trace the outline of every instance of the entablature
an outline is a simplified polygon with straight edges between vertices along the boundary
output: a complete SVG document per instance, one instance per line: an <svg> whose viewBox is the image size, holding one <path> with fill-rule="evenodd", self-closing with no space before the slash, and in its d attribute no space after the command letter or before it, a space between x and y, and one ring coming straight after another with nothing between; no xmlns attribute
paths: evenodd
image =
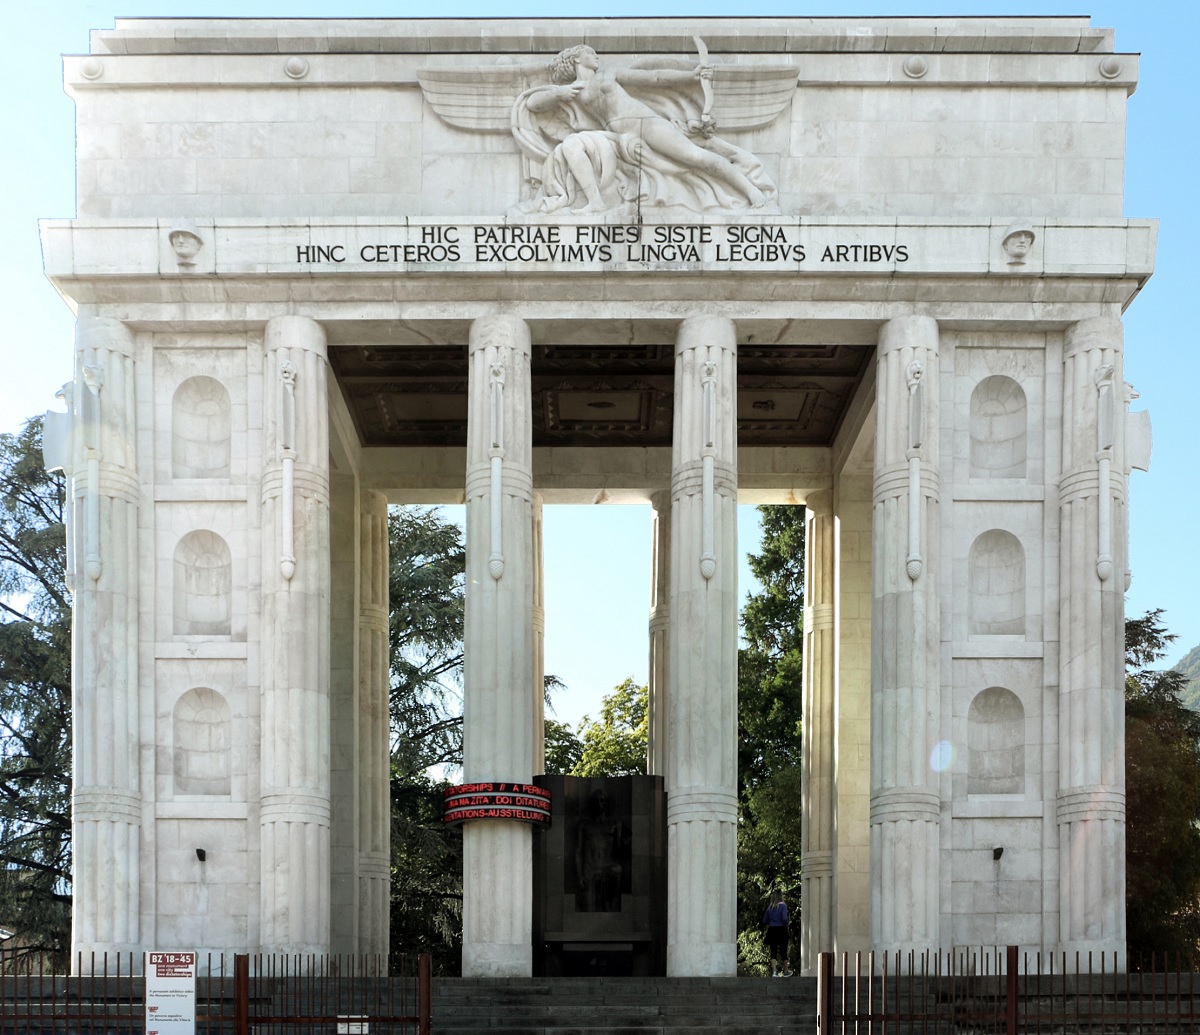
<svg viewBox="0 0 1200 1035"><path fill-rule="evenodd" d="M1027 220L819 219L758 215L736 219L625 223L574 221L562 223L476 218L270 221L256 220L46 220L41 227L46 274L66 297L80 304L120 298L166 303L311 302L452 302L461 318L471 318L458 307L477 301L557 301L573 306L619 299L761 301L778 299L835 300L948 297L955 284L970 283L970 294L981 301L1037 299L1046 282L1122 282L1130 299L1153 272L1157 227L1156 220ZM1065 288L1057 297L1080 292Z"/></svg>

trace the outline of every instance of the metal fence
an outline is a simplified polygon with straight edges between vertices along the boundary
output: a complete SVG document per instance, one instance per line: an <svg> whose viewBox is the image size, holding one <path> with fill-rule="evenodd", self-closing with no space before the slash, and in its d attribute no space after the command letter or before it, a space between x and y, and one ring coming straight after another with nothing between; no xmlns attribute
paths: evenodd
<svg viewBox="0 0 1200 1035"><path fill-rule="evenodd" d="M1166 960L1120 961L1117 955L1028 954L1012 946L1003 949L948 953L843 954L821 953L818 966L818 1035L1061 1035L1189 1035L1200 1032L1200 975Z"/></svg>
<svg viewBox="0 0 1200 1035"><path fill-rule="evenodd" d="M196 985L196 1035L279 1035L315 1031L337 1035L431 1035L432 970L430 957L238 955L201 958ZM41 960L0 952L0 1035L142 1035L145 1031L145 984L139 954L77 956L72 977L47 971Z"/></svg>

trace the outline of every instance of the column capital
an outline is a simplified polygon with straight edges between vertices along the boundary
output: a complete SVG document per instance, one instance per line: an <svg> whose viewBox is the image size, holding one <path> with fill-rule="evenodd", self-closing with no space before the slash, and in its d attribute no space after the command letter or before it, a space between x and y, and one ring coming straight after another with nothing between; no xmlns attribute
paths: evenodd
<svg viewBox="0 0 1200 1035"><path fill-rule="evenodd" d="M529 325L525 320L510 314L496 314L475 318L469 327L468 348L470 354L491 347L498 347L517 350L524 356L528 357L531 352L531 337Z"/></svg>
<svg viewBox="0 0 1200 1035"><path fill-rule="evenodd" d="M716 347L736 351L736 325L733 320L722 316L707 314L688 316L680 322L677 335L676 346L676 354L700 347Z"/></svg>
<svg viewBox="0 0 1200 1035"><path fill-rule="evenodd" d="M134 340L132 331L124 322L106 317L83 315L76 320L76 350L93 349L103 349L132 358L134 350Z"/></svg>
<svg viewBox="0 0 1200 1035"><path fill-rule="evenodd" d="M1123 343L1123 324L1119 318L1106 316L1083 319L1067 328L1064 338L1064 355L1069 356L1088 351L1109 348L1120 348Z"/></svg>
<svg viewBox="0 0 1200 1035"><path fill-rule="evenodd" d="M324 360L327 356L327 337L323 325L308 317L299 315L288 315L270 318L265 325L264 346L269 352L283 347L314 352Z"/></svg>
<svg viewBox="0 0 1200 1035"><path fill-rule="evenodd" d="M921 348L937 353L939 341L939 326L934 318L922 315L910 314L893 318L881 326L878 342L878 352L880 357L889 352L904 348Z"/></svg>
<svg viewBox="0 0 1200 1035"><path fill-rule="evenodd" d="M807 494L803 504L808 513L814 517L830 517L833 513L833 489L823 489Z"/></svg>

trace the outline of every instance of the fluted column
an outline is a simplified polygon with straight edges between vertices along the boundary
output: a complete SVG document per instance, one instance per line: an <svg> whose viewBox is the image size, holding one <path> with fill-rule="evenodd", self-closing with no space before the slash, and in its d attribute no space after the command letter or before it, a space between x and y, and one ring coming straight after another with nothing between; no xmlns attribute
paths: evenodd
<svg viewBox="0 0 1200 1035"><path fill-rule="evenodd" d="M86 954L140 949L140 835L141 827L138 636L140 558L138 530L137 417L135 394L135 355L133 335L121 321L82 316L77 324L71 461L74 493L68 572L73 574L75 604L72 635L73 697L73 950Z"/></svg>
<svg viewBox="0 0 1200 1035"><path fill-rule="evenodd" d="M806 500L804 641L803 656L802 858L801 967L805 974L815 974L818 953L834 949L833 926L834 780L835 682L834 601L835 590L834 563L835 533L831 489L810 494Z"/></svg>
<svg viewBox="0 0 1200 1035"><path fill-rule="evenodd" d="M672 976L734 975L736 968L736 868L737 602L736 337L734 324L723 317L690 317L680 324L676 353L672 475L669 677L668 842L668 974Z"/></svg>
<svg viewBox="0 0 1200 1035"><path fill-rule="evenodd" d="M470 328L469 373L464 694L464 781L528 782L533 776L533 673L532 444L529 328L522 320L504 316L477 319ZM463 976L522 976L531 974L532 857L530 828L514 821L469 822L464 828Z"/></svg>
<svg viewBox="0 0 1200 1035"><path fill-rule="evenodd" d="M531 684L533 696L531 704L533 711L533 773L540 774L545 771L545 667L544 654L545 632L543 501L541 493L534 493L532 500L532 551L533 599L532 622L533 652L532 660L533 670Z"/></svg>
<svg viewBox="0 0 1200 1035"><path fill-rule="evenodd" d="M381 492L365 491L360 495L359 592L358 750L357 759L358 806L359 949L362 953L387 955L389 944L390 841L389 660L389 550L387 499Z"/></svg>
<svg viewBox="0 0 1200 1035"><path fill-rule="evenodd" d="M647 774L666 777L669 769L669 737L668 733L669 689L671 495L670 491L659 491L650 496L653 513L649 628L648 708Z"/></svg>
<svg viewBox="0 0 1200 1035"><path fill-rule="evenodd" d="M1126 571L1123 342L1120 320L1100 318L1081 321L1068 330L1064 343L1062 476L1060 482L1060 590L1059 785L1057 805L1060 871L1060 948L1064 951L1125 951L1125 842L1123 648L1123 578Z"/></svg>
<svg viewBox="0 0 1200 1035"><path fill-rule="evenodd" d="M892 951L937 947L939 937L939 787L931 756L938 741L940 637L937 552L939 531L938 378L938 329L935 320L920 315L895 318L883 326L879 341L873 521L873 585L871 757L871 938L874 948Z"/></svg>
<svg viewBox="0 0 1200 1035"><path fill-rule="evenodd" d="M261 943L264 952L321 953L328 951L330 934L330 827L329 612L330 586L327 366L325 333L319 324L302 316L273 317L266 325L263 407L261 709Z"/></svg>

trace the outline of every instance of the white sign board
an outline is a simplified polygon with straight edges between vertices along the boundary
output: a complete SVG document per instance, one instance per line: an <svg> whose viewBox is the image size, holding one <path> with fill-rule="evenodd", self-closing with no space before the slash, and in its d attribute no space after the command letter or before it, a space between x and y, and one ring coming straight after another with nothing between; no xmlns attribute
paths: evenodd
<svg viewBox="0 0 1200 1035"><path fill-rule="evenodd" d="M196 970L197 954L193 952L163 952L154 951L145 953L145 1035L195 1035Z"/></svg>

